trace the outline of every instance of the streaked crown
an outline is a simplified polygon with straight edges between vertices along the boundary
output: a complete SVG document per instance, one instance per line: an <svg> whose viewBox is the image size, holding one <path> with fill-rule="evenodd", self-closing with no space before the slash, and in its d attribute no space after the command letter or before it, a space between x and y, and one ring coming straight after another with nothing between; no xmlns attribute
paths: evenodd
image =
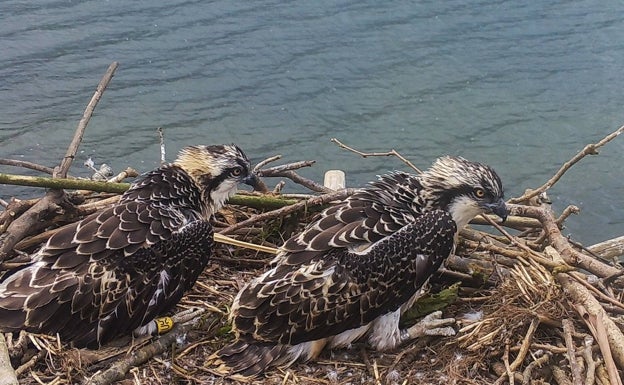
<svg viewBox="0 0 624 385"><path fill-rule="evenodd" d="M480 163L469 161L461 157L444 156L437 159L431 167L420 176L423 186L430 189L441 190L451 190L459 188L463 186L481 186L486 189L492 196L503 196L503 186L500 178L494 170L490 166Z"/></svg>
<svg viewBox="0 0 624 385"><path fill-rule="evenodd" d="M437 159L432 166L419 177L424 190L423 194L426 200L433 203L433 207L438 207L450 211L460 228L475 216L483 212L492 212L505 219L507 213L503 199L504 192L501 180L497 174L490 166L476 162L472 162L460 157L445 156Z"/></svg>
<svg viewBox="0 0 624 385"><path fill-rule="evenodd" d="M174 163L182 168L196 181L206 177L215 178L223 174L225 171L239 167L245 174L249 174L250 163L246 155L238 146L233 144L229 145L202 145L185 147L179 153L177 158Z"/></svg>
<svg viewBox="0 0 624 385"><path fill-rule="evenodd" d="M203 200L212 213L216 212L230 196L236 192L238 183L246 183L254 186L258 178L252 173L250 163L244 152L237 145L232 144L228 145L203 145L184 147L173 164L183 169L190 176L201 191Z"/></svg>

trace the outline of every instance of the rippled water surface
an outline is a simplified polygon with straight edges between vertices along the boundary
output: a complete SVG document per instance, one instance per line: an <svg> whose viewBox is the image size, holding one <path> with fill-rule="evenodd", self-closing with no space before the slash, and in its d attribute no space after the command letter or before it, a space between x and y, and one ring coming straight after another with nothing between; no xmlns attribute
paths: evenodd
<svg viewBox="0 0 624 385"><path fill-rule="evenodd" d="M293 2L249 1L123 1L5 0L0 3L0 157L23 159L52 166L62 157L86 105L103 73L113 60L121 63L88 127L72 174L89 175L82 163L88 155L119 170L131 165L144 172L158 165L159 149L156 127L164 127L169 159L185 144L236 142L256 161L278 153L287 161L316 158L318 165L301 173L319 181L325 169L345 169L350 187L360 185L385 171L405 166L392 158L362 159L329 143L333 136L364 151L383 151L394 148L423 168L441 154L455 154L492 164L503 178L509 198L541 184L588 142L595 142L624 123L624 5L618 1L383 1L334 2L325 0ZM571 170L549 193L558 211L570 203L582 207L582 215L569 220L567 231L586 244L624 234L624 138L619 138ZM41 190L0 186L0 197L41 195ZM0 172L26 172L2 165Z"/></svg>

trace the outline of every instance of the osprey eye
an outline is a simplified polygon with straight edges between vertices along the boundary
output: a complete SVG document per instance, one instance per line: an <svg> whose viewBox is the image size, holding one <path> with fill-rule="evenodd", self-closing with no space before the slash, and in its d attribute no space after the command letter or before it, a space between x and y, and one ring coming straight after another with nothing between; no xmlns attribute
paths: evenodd
<svg viewBox="0 0 624 385"><path fill-rule="evenodd" d="M235 168L231 171L231 175L236 176L240 176L242 173L242 169L241 167L237 167Z"/></svg>
<svg viewBox="0 0 624 385"><path fill-rule="evenodd" d="M475 188L473 192L474 194L477 198L483 198L485 195L485 191L481 188Z"/></svg>

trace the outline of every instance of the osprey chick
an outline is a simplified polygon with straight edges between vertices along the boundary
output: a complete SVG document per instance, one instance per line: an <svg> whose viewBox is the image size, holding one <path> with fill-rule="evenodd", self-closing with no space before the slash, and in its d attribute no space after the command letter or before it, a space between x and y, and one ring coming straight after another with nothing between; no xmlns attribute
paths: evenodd
<svg viewBox="0 0 624 385"><path fill-rule="evenodd" d="M175 306L185 291L191 288L210 258L214 241L210 218L236 190L239 182L255 185L257 178L250 170L250 163L241 149L233 144L185 147L174 162L140 176L123 195L116 205L65 227L51 237L26 265L5 273L0 282L0 332L12 332L23 330L38 333L59 334L63 341L70 341L77 347L97 347L116 337L148 324L157 316Z"/></svg>
<svg viewBox="0 0 624 385"><path fill-rule="evenodd" d="M345 347L366 334L372 347L378 350L389 350L421 334L422 328L418 324L406 330L399 329L399 318L412 304L421 288L453 250L455 236L472 218L481 213L492 212L505 219L507 214L500 177L488 166L461 158L446 156L436 160L430 169L418 176L402 172L396 172L381 176L376 182L326 210L301 233L286 241L272 264L272 268L243 287L234 300L230 316L236 340L211 356L210 362L218 366L217 373L239 377L254 376L273 366L289 365L298 359L309 360L317 357L323 348Z"/></svg>

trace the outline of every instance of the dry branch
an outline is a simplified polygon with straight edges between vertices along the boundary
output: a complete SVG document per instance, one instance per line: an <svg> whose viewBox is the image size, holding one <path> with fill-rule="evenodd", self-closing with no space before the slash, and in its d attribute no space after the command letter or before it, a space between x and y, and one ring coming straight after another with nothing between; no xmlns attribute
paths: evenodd
<svg viewBox="0 0 624 385"><path fill-rule="evenodd" d="M588 247L587 248L589 251L605 259L613 259L624 256L624 235L619 237L615 238L598 243Z"/></svg>
<svg viewBox="0 0 624 385"><path fill-rule="evenodd" d="M274 218L288 215L294 212L307 208L326 204L335 200L340 200L345 198L353 193L353 189L346 189L326 194L311 198L305 201L299 202L289 206L276 210L256 215L244 221L235 224L219 232L224 235L229 234L240 228L252 225L252 224Z"/></svg>
<svg viewBox="0 0 624 385"><path fill-rule="evenodd" d="M40 231L46 227L45 219L62 206L68 206L65 200L65 194L63 190L58 188L53 188L46 193L46 196L33 206L24 214L10 224L2 236L0 247L0 262L4 261L11 253L14 246L27 235ZM110 66L100 82L79 123L71 143L68 148L65 156L60 165L53 174L54 177L58 177L65 178L77 151L86 127L95 107L112 76L118 64L114 61ZM0 183L3 183L1 177Z"/></svg>
<svg viewBox="0 0 624 385"><path fill-rule="evenodd" d="M129 357L123 359L115 363L108 369L86 380L84 384L95 385L107 385L122 380L131 369L144 363L153 357L166 351L175 343L177 339L190 331L194 326L190 324L176 324L173 329L150 344L130 353Z"/></svg>
<svg viewBox="0 0 624 385"><path fill-rule="evenodd" d="M368 153L362 152L344 144L337 139L332 137L331 142L336 144L341 148L345 149L351 152L358 154L364 158L371 157L378 157L395 156L414 170L418 173L422 173L423 172L419 169L411 162L394 149L386 152L378 152Z"/></svg>
<svg viewBox="0 0 624 385"><path fill-rule="evenodd" d="M582 380L582 369L578 363L576 359L576 347L573 340L574 328L573 322L569 319L562 320L564 337L567 349L567 355L568 363L571 369L572 375L572 379L573 385L583 385Z"/></svg>
<svg viewBox="0 0 624 385"><path fill-rule="evenodd" d="M60 201L64 195L63 190L49 190L44 197L41 199L27 211L9 225L5 233L0 236L0 263L11 255L14 246L22 239L29 234L35 233L40 231L47 227L47 220L61 208L56 202Z"/></svg>
<svg viewBox="0 0 624 385"><path fill-rule="evenodd" d="M432 278L432 286L441 289L459 280L463 282L456 295L460 298L444 310L461 321L458 337L417 342L398 351L381 353L365 350L365 363L357 353L340 352L341 359L294 366L286 372L278 371L270 372L255 384L307 382L341 384L349 382L386 383L438 383L442 377L450 383L487 384L498 378L497 383L573 383L617 383L618 367L622 368L624 353L624 336L611 317L623 310L622 298L615 286L624 271L619 265L595 257L619 248L624 242L615 238L608 246L596 245L585 249L561 235L561 225L573 208L566 209L558 218L551 208L510 205L513 214L504 225L522 231L511 234L496 224L502 236L472 229L462 231L456 254L449 258L442 274ZM288 234L308 221L311 215L299 215L301 211L347 197L354 190L341 190L323 195L274 195L240 194L231 198L229 203L246 207L228 207L216 216L215 227L225 229L214 238L237 246L217 248L211 262L195 286L178 305L178 310L196 306L215 314L210 328L196 328L189 334L196 341L178 356L167 352L174 342L176 334L189 331L179 324L174 331L120 359L107 370L93 374L100 366L85 361L61 375L58 368L67 366L57 357L37 355L23 358L31 375L46 381L109 384L113 381L169 383L173 375L200 383L236 384L228 380L216 380L202 364L204 357L222 346L229 338L214 338L216 329L222 335L230 330L225 320L228 307L242 284L261 273L272 256L240 249L249 245L244 242L261 240L266 245L279 245ZM84 194L88 201L58 216L59 206L51 206L50 217L37 218L43 227L65 223L114 202L118 197L104 199L96 194ZM265 165L281 158L276 156L259 163L254 170L264 176L283 176L287 172L312 165L312 161L296 162L262 169ZM50 232L24 240L19 246L34 246L45 241ZM363 156L400 156L395 152L365 154L335 141L344 148ZM298 221L274 221L297 212ZM559 364L569 357L573 371ZM124 354L130 347L124 346L115 351L115 355ZM471 223L489 225L490 221L479 218ZM561 334L562 318L571 321L565 323L566 332ZM240 239L223 238L225 233L235 234ZM276 249L263 246L262 252L274 253ZM590 332L594 338L577 343ZM471 321L468 313L481 312ZM584 271L589 271L599 278L593 278ZM564 333L571 342L564 343ZM421 349L427 343L430 349ZM60 352L67 346L58 346ZM34 382L30 377L24 383ZM163 358L153 356L164 353Z"/></svg>
<svg viewBox="0 0 624 385"><path fill-rule="evenodd" d="M585 322L590 324L598 322L604 326L608 342L608 346L600 346L603 351L603 355L612 356L620 369L624 369L624 335L618 327L611 319L602 306L596 299L589 290L576 282L572 277L565 273L557 274L557 279L576 306L577 311L579 311L578 306L582 306L583 311L578 312ZM596 340L600 343L598 332L596 329L593 333Z"/></svg>
<svg viewBox="0 0 624 385"><path fill-rule="evenodd" d="M624 131L624 125L619 128L595 144L588 144L578 153L574 157L568 161L557 171L555 175L551 178L543 185L534 190L530 190L520 197L510 199L509 203L519 203L528 201L546 191L559 181L564 174L575 164L588 155L598 155L598 149L617 137Z"/></svg>
<svg viewBox="0 0 624 385"><path fill-rule="evenodd" d="M508 205L512 214L538 219L542 224L551 244L561 255L566 263L573 266L577 266L594 274L602 278L606 278L621 273L621 270L580 252L572 247L567 240L561 233L556 223L555 217L552 211L549 207L519 206L521 205Z"/></svg>
<svg viewBox="0 0 624 385"><path fill-rule="evenodd" d="M0 173L0 184L5 184L25 186L50 188L53 189L76 189L93 191L98 192L122 193L129 188L130 183L113 183L83 179L52 178L46 177L37 177L18 175L6 174Z"/></svg>
<svg viewBox="0 0 624 385"><path fill-rule="evenodd" d="M112 62L97 87L95 92L87 106L80 121L79 122L76 131L64 157L55 176L62 178L65 178L74 158L82 139L84 132L96 106L108 84L112 78L118 66L118 62Z"/></svg>
<svg viewBox="0 0 624 385"><path fill-rule="evenodd" d="M0 332L0 385L17 385L18 381L15 373L12 367L8 352L6 341L3 334Z"/></svg>
<svg viewBox="0 0 624 385"><path fill-rule="evenodd" d="M0 165L6 165L25 168L46 173L52 175L55 169L45 166L26 161L15 160L9 159L0 159Z"/></svg>

